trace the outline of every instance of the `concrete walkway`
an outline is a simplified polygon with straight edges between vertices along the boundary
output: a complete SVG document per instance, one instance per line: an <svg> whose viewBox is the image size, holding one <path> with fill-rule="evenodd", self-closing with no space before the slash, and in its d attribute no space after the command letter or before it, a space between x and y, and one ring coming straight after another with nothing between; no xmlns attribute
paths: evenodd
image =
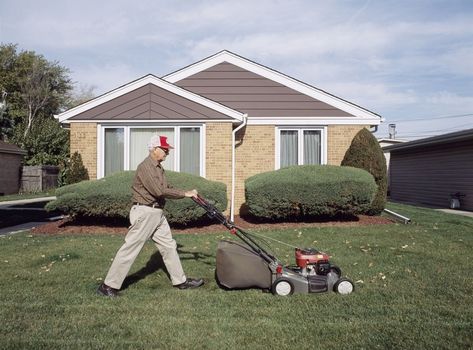
<svg viewBox="0 0 473 350"><path fill-rule="evenodd" d="M473 218L473 212L469 211L465 211L452 209L436 209L436 210L451 214L466 216Z"/></svg>

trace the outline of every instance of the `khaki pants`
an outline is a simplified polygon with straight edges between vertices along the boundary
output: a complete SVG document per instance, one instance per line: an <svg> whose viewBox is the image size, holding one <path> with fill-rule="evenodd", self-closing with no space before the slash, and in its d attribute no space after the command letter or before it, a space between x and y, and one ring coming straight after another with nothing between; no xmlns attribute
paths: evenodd
<svg viewBox="0 0 473 350"><path fill-rule="evenodd" d="M154 241L162 257L168 271L171 277L172 284L175 285L185 282L186 278L177 251L177 245L175 240L173 239L169 225L161 209L144 206L135 205L131 208L130 215L130 221L131 225L125 238L125 242L117 253L106 277L104 283L109 286L116 289L120 289L123 282L136 258L146 241L150 238Z"/></svg>

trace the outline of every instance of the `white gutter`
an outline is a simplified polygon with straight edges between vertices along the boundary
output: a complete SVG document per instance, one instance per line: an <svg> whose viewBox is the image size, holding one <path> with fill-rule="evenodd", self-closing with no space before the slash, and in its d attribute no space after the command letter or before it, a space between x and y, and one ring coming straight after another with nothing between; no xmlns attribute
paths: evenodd
<svg viewBox="0 0 473 350"><path fill-rule="evenodd" d="M232 182L231 195L230 220L234 222L234 215L235 209L234 211L235 195L235 179L236 157L235 153L236 149L236 133L241 129L246 126L248 114L244 114L243 117L243 122L237 128L232 131Z"/></svg>

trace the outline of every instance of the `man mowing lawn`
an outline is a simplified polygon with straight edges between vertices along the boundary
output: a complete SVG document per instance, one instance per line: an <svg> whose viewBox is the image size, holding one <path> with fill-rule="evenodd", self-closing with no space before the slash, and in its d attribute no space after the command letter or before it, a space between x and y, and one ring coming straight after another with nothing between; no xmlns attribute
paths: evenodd
<svg viewBox="0 0 473 350"><path fill-rule="evenodd" d="M166 267L170 275L173 286L180 289L198 288L204 284L203 279L186 278L177 251L177 245L172 236L168 222L163 213L166 198L178 199L197 196L197 190L186 191L172 188L167 182L163 168L161 164L166 158L172 146L168 144L167 137L154 135L148 145L149 155L137 168L132 186L133 198L133 205L130 211L130 220L131 226L125 238L125 242L117 252L104 282L99 287L97 291L100 295L112 297L116 296L134 261L146 242L150 238L154 241L162 257Z"/></svg>

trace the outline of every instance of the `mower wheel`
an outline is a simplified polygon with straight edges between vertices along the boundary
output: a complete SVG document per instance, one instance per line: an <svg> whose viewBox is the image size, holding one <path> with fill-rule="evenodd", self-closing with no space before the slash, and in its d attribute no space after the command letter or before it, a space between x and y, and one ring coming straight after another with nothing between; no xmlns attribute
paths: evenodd
<svg viewBox="0 0 473 350"><path fill-rule="evenodd" d="M273 285L272 288L272 293L275 295L286 296L291 295L294 291L294 287L292 283L288 280L283 278L279 278L281 279L276 280Z"/></svg>
<svg viewBox="0 0 473 350"><path fill-rule="evenodd" d="M354 291L355 287L352 281L346 278L341 278L333 285L333 290L338 293L344 295L350 294Z"/></svg>

